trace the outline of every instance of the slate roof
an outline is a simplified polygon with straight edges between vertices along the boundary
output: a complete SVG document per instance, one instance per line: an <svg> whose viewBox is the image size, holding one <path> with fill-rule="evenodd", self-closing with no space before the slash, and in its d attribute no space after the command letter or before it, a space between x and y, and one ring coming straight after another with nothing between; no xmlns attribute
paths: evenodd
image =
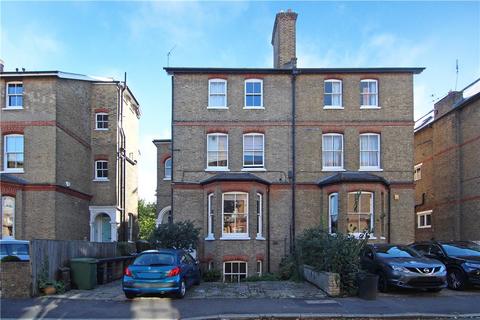
<svg viewBox="0 0 480 320"><path fill-rule="evenodd" d="M4 173L0 173L0 181L3 182L11 183L15 184L19 184L23 185L28 184L28 181L25 180L14 176L9 174Z"/></svg>
<svg viewBox="0 0 480 320"><path fill-rule="evenodd" d="M252 182L257 182L262 184L269 185L271 184L271 182L265 179L259 177L253 174L245 172L246 173L233 173L228 172L224 173L220 173L208 178L201 181L200 184L203 185L215 182L237 181L238 182L245 181Z"/></svg>
<svg viewBox="0 0 480 320"><path fill-rule="evenodd" d="M372 174L365 172L351 172L345 171L347 172L342 172L331 175L321 179L316 182L321 187L334 184L349 182L366 182L381 183L388 186L389 182L382 177Z"/></svg>

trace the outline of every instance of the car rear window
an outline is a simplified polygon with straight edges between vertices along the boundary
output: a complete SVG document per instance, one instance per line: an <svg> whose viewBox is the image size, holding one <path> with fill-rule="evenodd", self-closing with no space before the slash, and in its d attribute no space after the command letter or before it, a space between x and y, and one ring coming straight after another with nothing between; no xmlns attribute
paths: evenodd
<svg viewBox="0 0 480 320"><path fill-rule="evenodd" d="M2 244L0 245L1 249L0 250L2 255L12 255L16 256L21 255L29 255L29 248L28 244Z"/></svg>
<svg viewBox="0 0 480 320"><path fill-rule="evenodd" d="M463 243L461 244L442 244L443 249L444 249L448 256L479 256L480 258L480 246L472 243Z"/></svg>
<svg viewBox="0 0 480 320"><path fill-rule="evenodd" d="M136 258L134 261L133 265L143 266L162 265L174 265L175 263L175 257L173 254L163 253L150 253L146 254L143 254Z"/></svg>
<svg viewBox="0 0 480 320"><path fill-rule="evenodd" d="M393 247L376 247L375 250L378 255L378 256L386 258L400 258L404 257L407 258L416 257L420 257L419 253L412 249L407 247L391 246Z"/></svg>

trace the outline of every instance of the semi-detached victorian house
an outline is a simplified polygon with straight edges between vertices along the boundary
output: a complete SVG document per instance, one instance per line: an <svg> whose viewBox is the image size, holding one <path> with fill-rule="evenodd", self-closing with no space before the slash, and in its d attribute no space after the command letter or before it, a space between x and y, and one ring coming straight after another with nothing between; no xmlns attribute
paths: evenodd
<svg viewBox="0 0 480 320"><path fill-rule="evenodd" d="M110 78L99 78L57 71L17 71L3 72L3 62L0 72L1 135L0 148L2 212L2 238L33 239L87 240L105 242L135 240L137 233L137 216L138 188L137 177L139 104L125 82L114 81Z"/></svg>
<svg viewBox="0 0 480 320"><path fill-rule="evenodd" d="M164 69L172 76L172 140L154 140L158 150L158 223L191 219L202 231L202 240L197 254L205 269L216 269L222 272L224 281L239 281L247 276L276 271L282 258L293 248L295 236L307 228L320 225L330 233L342 232L357 235L363 232L370 233L372 241L406 243L414 240L413 130L413 75L421 72L423 68L296 68L295 28L297 13L289 11L276 14L272 37L274 68L193 68L169 67Z"/></svg>

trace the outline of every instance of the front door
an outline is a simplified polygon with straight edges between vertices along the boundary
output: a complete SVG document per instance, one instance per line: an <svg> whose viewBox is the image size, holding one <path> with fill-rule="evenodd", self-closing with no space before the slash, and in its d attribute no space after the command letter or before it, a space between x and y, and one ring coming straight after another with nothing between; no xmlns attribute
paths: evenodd
<svg viewBox="0 0 480 320"><path fill-rule="evenodd" d="M102 233L101 242L111 242L111 231L110 218L107 216L102 216Z"/></svg>

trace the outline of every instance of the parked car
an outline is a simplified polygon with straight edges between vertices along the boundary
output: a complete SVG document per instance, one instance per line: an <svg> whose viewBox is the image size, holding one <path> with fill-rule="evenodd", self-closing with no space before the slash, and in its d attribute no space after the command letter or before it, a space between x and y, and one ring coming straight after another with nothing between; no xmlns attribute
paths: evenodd
<svg viewBox="0 0 480 320"><path fill-rule="evenodd" d="M126 297L131 299L140 294L157 293L173 293L179 298L184 298L187 288L200 283L201 277L200 271L198 263L189 253L184 250L170 249L163 249L161 250L147 250L138 255L131 265L125 269L122 283L122 287Z"/></svg>
<svg viewBox="0 0 480 320"><path fill-rule="evenodd" d="M472 284L480 285L480 245L473 242L463 241L450 242L436 241L428 241L424 242L416 242L410 246L427 257L437 259L445 264L447 268L447 280L449 288L456 290L461 290Z"/></svg>
<svg viewBox="0 0 480 320"><path fill-rule="evenodd" d="M0 259L2 259L6 256L14 256L18 257L21 261L30 261L29 250L29 241L23 240L15 240L0 240Z"/></svg>
<svg viewBox="0 0 480 320"><path fill-rule="evenodd" d="M436 292L446 287L446 269L444 265L437 260L426 258L416 251L407 246L388 244L373 244L367 246L363 252L361 258L361 264L363 269L375 274L379 275L378 289L382 292L387 292L390 286L406 288L425 289Z"/></svg>

